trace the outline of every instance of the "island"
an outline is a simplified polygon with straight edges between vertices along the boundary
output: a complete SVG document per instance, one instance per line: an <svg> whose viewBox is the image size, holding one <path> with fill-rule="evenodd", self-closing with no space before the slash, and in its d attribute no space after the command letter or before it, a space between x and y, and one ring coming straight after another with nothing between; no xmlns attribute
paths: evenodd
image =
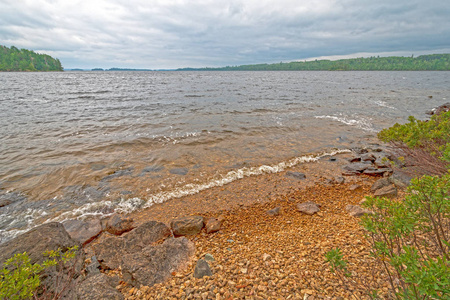
<svg viewBox="0 0 450 300"><path fill-rule="evenodd" d="M38 54L33 51L25 49L19 49L13 46L10 48L0 45L0 71L8 71L6 72L16 71L64 71L60 61L48 55L44 54Z"/></svg>

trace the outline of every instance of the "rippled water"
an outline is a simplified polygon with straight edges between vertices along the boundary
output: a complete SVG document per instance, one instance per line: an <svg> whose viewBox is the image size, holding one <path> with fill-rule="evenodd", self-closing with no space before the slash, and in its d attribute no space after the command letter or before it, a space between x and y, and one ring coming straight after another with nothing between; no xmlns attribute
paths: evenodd
<svg viewBox="0 0 450 300"><path fill-rule="evenodd" d="M138 209L159 202L230 182L246 176L282 170L290 165L313 159L322 153L362 146L374 138L377 131L398 122L405 122L409 115L425 119L424 111L449 101L450 72L66 72L62 73L0 73L0 204L11 204L0 207L0 235L5 239L40 222Z"/></svg>

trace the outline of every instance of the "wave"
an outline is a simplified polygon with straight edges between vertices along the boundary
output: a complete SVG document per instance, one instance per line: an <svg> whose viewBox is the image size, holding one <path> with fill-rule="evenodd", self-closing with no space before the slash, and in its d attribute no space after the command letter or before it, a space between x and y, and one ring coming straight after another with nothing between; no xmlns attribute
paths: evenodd
<svg viewBox="0 0 450 300"><path fill-rule="evenodd" d="M373 132L377 132L377 131L373 126L373 125L368 119L364 118L353 119L346 116L341 116L343 115L337 116L323 115L321 116L315 116L315 118L320 119L329 119L337 121L350 126L354 126L365 131Z"/></svg>

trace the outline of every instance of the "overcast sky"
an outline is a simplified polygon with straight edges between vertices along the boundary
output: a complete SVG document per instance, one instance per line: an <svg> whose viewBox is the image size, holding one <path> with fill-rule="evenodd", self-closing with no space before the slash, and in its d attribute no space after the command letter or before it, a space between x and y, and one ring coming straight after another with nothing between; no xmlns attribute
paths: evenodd
<svg viewBox="0 0 450 300"><path fill-rule="evenodd" d="M29 49L59 58L65 68L124 67L157 69L164 68L218 66L279 62L324 57L387 55L416 55L428 53L450 53L450 0L287 0L238 0L234 1L216 0L189 1L185 0L91 0L87 1L65 0L0 0L0 44Z"/></svg>

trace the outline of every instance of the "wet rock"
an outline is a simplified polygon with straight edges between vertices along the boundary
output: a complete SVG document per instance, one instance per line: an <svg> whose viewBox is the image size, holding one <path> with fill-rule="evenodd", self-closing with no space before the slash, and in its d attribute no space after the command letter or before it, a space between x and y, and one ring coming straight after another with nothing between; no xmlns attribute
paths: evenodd
<svg viewBox="0 0 450 300"><path fill-rule="evenodd" d="M398 193L397 189L394 185L390 184L392 185L382 187L374 192L374 196L379 197L384 197L391 198L396 197Z"/></svg>
<svg viewBox="0 0 450 300"><path fill-rule="evenodd" d="M129 168L117 170L114 173L104 177L101 181L103 181L103 182L112 180L112 179L124 176L130 176L133 174L134 168L135 167L129 167Z"/></svg>
<svg viewBox="0 0 450 300"><path fill-rule="evenodd" d="M102 273L98 273L88 277L83 281L78 284L76 290L76 299L81 300L99 300L104 299L121 300L125 298L120 292L110 285L109 281L106 275Z"/></svg>
<svg viewBox="0 0 450 300"><path fill-rule="evenodd" d="M26 197L18 193L14 192L9 192L1 194L0 195L0 207L3 207L11 204L15 202L22 201L26 199Z"/></svg>
<svg viewBox="0 0 450 300"><path fill-rule="evenodd" d="M90 219L86 220L69 220L63 223L64 227L69 234L71 238L75 240L84 245L90 242L98 236L102 232L102 228L101 223L99 219Z"/></svg>
<svg viewBox="0 0 450 300"><path fill-rule="evenodd" d="M186 175L188 173L188 169L186 168L175 168L168 171L172 174L181 175Z"/></svg>
<svg viewBox="0 0 450 300"><path fill-rule="evenodd" d="M115 214L111 216L107 222L105 227L105 231L115 235L120 235L126 232L130 231L134 228L133 219L131 218L116 214Z"/></svg>
<svg viewBox="0 0 450 300"><path fill-rule="evenodd" d="M267 214L271 216L276 216L280 215L280 212L281 208L279 207L275 207L277 208L274 208L270 210L267 211Z"/></svg>
<svg viewBox="0 0 450 300"><path fill-rule="evenodd" d="M212 272L209 265L205 260L201 259L197 261L197 263L194 270L194 277L197 278L201 278L205 276L212 276Z"/></svg>
<svg viewBox="0 0 450 300"><path fill-rule="evenodd" d="M387 178L381 178L374 183L371 188L371 191L374 192L384 187L391 185L391 183L389 179Z"/></svg>
<svg viewBox="0 0 450 300"><path fill-rule="evenodd" d="M161 244L151 245L146 247L140 252L129 253L124 255L121 267L124 273L129 273L133 282L142 285L151 286L157 283L163 282L170 277L172 272L176 272L187 265L191 257L195 251L195 247L193 243L184 237L178 238L170 238L166 240Z"/></svg>
<svg viewBox="0 0 450 300"><path fill-rule="evenodd" d="M206 230L208 234L211 233L219 231L221 228L222 222L215 218L210 218L206 223Z"/></svg>
<svg viewBox="0 0 450 300"><path fill-rule="evenodd" d="M319 205L313 202L310 201L306 202L297 204L297 210L303 213L305 213L309 215L311 215L320 211Z"/></svg>
<svg viewBox="0 0 450 300"><path fill-rule="evenodd" d="M393 173L391 177L389 179L391 183L400 188L403 189L407 188L410 184L413 177L409 174L408 173L401 170L397 170L397 168Z"/></svg>
<svg viewBox="0 0 450 300"><path fill-rule="evenodd" d="M426 114L431 115L438 115L444 112L446 112L450 111L450 102L448 102L429 111L426 111Z"/></svg>
<svg viewBox="0 0 450 300"><path fill-rule="evenodd" d="M356 217L360 217L366 214L373 214L373 212L369 210L363 208L357 205L347 205L346 207L346 211L352 216Z"/></svg>
<svg viewBox="0 0 450 300"><path fill-rule="evenodd" d="M149 173L154 173L162 171L164 168L163 166L159 166L155 165L156 166L151 166L144 168L141 172L139 176L144 176Z"/></svg>
<svg viewBox="0 0 450 300"><path fill-rule="evenodd" d="M171 221L170 226L172 228L174 235L178 236L193 235L194 235L200 232L204 225L204 221L203 217L199 216L189 216L187 217L183 217L175 219Z"/></svg>
<svg viewBox="0 0 450 300"><path fill-rule="evenodd" d="M306 175L302 173L298 172L294 172L288 171L286 174L287 177L295 178L296 179L301 180L306 178Z"/></svg>
<svg viewBox="0 0 450 300"><path fill-rule="evenodd" d="M371 153L365 153L367 154L362 154L361 157L361 161L367 161L372 162L376 161L376 157Z"/></svg>

